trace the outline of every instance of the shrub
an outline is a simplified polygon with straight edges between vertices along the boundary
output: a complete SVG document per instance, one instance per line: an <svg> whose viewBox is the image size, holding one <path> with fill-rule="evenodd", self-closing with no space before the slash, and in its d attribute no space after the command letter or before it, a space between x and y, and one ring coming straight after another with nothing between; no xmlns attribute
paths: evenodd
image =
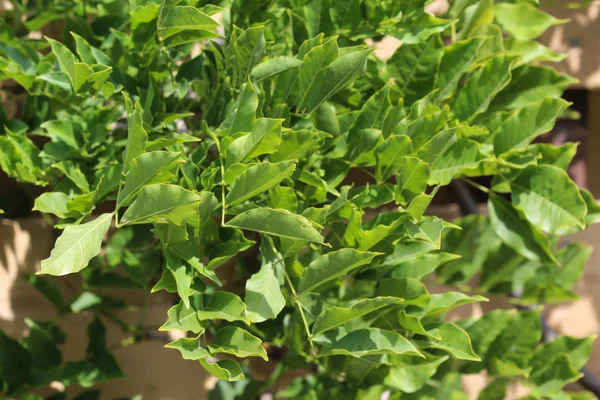
<svg viewBox="0 0 600 400"><path fill-rule="evenodd" d="M591 349L591 338L562 337L541 345L540 308L492 311L479 318L446 322L448 311L486 298L454 291L431 294L424 282L461 287L470 293L507 295L522 306L575 299L572 288L582 272L590 250L576 243L559 248L559 237L582 229L598 220L600 212L590 193L576 186L565 172L577 145L530 144L570 105L559 97L572 79L538 63L562 58L534 40L549 27L563 22L539 10L533 2L454 1L437 17L425 12L425 1L363 0L232 0L217 4L188 0L143 1L90 0L82 2L13 2L1 25L0 70L26 93L8 99L20 110L14 115L0 114L0 164L5 173L26 185L45 187L33 209L49 215L60 233L50 257L42 261L40 275L82 274L83 293L65 300L54 279L39 275L27 277L56 307L59 315L83 311L92 316L86 359L63 363L58 346L65 338L54 323L28 321L29 334L18 342L1 334L0 380L7 395L19 396L53 381L87 386L122 375L105 342L103 322L126 304L104 292L114 286L174 293L177 298L159 331L186 330L187 337L167 344L220 379L215 396L249 398L273 389L288 370L307 371L278 393L281 398L378 398L388 391L391 399L462 398L461 374L485 371L492 379L479 398L504 398L507 385L517 380L531 387L530 399L583 398L561 391L565 384L577 380ZM458 178L485 192L490 216L471 215L453 223L425 213L437 192ZM380 41L387 34L403 41L389 60L380 60L364 40ZM267 381L252 380L245 358L270 360L278 365ZM148 327L120 321L134 341L143 340ZM28 33L41 31L49 37L35 39Z"/></svg>

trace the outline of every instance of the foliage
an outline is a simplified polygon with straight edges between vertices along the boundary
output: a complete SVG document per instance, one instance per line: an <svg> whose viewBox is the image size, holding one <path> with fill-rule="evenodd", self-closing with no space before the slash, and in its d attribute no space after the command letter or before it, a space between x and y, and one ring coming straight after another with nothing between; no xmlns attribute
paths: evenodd
<svg viewBox="0 0 600 400"><path fill-rule="evenodd" d="M561 337L541 345L540 311L493 311L479 318L447 323L446 314L456 307L486 299L453 291L429 293L424 281L458 285L478 284L474 292L520 296L513 301L528 305L573 300L572 288L581 274L590 251L577 243L558 248L558 238L598 221L599 210L590 193L577 187L565 172L575 148L530 143L552 127L558 115L570 105L559 97L572 79L534 61L557 61L561 57L534 41L549 27L563 22L539 10L534 2L452 1L442 16L425 13L425 1L365 0L231 0L216 4L193 0L48 1L13 2L0 24L0 78L18 85L26 95L8 99L21 105L19 113L0 112L0 165L5 173L25 184L44 187L33 208L52 217L61 234L39 273L56 275L80 272L86 291L67 302L51 278L36 275L29 279L56 307L59 314L85 311L93 315L87 359L63 363L58 346L64 337L54 324L28 321L29 334L19 342L1 334L0 382L6 395L24 398L26 392L53 381L88 386L121 374L103 339L103 322L125 303L104 293L105 288L124 287L173 293L177 299L159 330L186 330L187 337L168 344L221 380L211 396L249 399L274 388L287 371L307 371L277 394L282 398L378 398L387 391L392 399L463 398L460 375L485 370L492 380L479 398L503 398L508 384L517 381L531 387L530 399L583 398L561 391L565 384L577 380L590 352L591 338ZM454 179L471 180L490 176L489 199L489 216L469 216L453 223L424 214L437 192ZM274 361L279 366L267 381L252 380L245 360L251 357ZM389 60L379 60L364 39L378 41L388 35L404 42ZM136 340L143 338L144 325L121 325Z"/></svg>

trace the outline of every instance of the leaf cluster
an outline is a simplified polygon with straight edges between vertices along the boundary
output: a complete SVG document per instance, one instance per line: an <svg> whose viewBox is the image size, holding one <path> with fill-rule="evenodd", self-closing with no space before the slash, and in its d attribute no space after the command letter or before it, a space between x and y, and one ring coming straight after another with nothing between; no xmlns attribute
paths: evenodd
<svg viewBox="0 0 600 400"><path fill-rule="evenodd" d="M425 12L425 1L365 0L236 0L217 2L178 0L120 2L101 0L83 2L30 2L16 6L0 25L0 79L17 84L22 92L21 112L0 111L0 165L5 173L23 183L45 187L33 209L51 215L61 233L49 258L42 261L41 275L82 274L86 292L67 305L45 277L31 280L62 312L90 310L105 317L122 304L102 292L111 287L171 292L176 300L159 331L186 331L188 336L168 344L221 380L214 394L249 399L275 386L285 371L310 370L278 394L281 398L378 398L387 391L392 399L463 398L460 375L485 370L493 380L479 398L503 398L508 384L517 380L531 387L530 399L582 398L562 391L564 384L577 380L590 352L591 340L562 337L541 345L540 311L494 311L476 319L447 323L445 315L455 307L487 300L479 295L429 291L425 283L474 284L480 293L518 294L523 305L574 300L573 289L590 251L575 243L559 250L557 237L584 229L598 220L599 209L590 193L576 186L566 172L577 145L530 144L549 129L569 104L560 97L572 79L536 62L562 59L534 40L549 27L563 22L538 9L534 2L452 1L441 16ZM19 394L49 381L38 381L38 368L52 367L51 381L85 384L98 382L104 371L95 363L96 345L85 365L62 365L59 357L37 366L56 352L51 330L34 322L36 328L20 343L1 335L0 340L28 363L17 376L5 356L0 357L0 380L6 392ZM490 178L488 216L466 217L455 224L425 213L437 193L454 179L472 180ZM266 381L252 380L245 360L250 357L279 362L278 370ZM393 35L403 43L387 61L377 58L364 39L376 40ZM90 335L103 331L99 317L93 319ZM47 37L31 40L29 33L41 31ZM63 32L52 30L58 20L64 23ZM64 371L78 370L76 379Z"/></svg>

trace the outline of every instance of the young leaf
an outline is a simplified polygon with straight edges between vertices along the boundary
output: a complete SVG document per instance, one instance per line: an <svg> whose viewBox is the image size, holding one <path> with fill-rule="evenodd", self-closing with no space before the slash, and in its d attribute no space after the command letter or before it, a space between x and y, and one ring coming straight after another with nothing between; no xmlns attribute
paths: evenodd
<svg viewBox="0 0 600 400"><path fill-rule="evenodd" d="M87 266L90 260L100 253L102 241L111 224L112 214L107 213L101 215L92 221L79 225L71 225L66 228L56 242L55 246L51 253L50 257L41 261L41 269L37 274L47 274L59 276L71 273L78 272Z"/></svg>
<svg viewBox="0 0 600 400"><path fill-rule="evenodd" d="M323 284L342 275L348 274L351 271L363 265L370 263L377 254L372 252L363 252L348 248L325 254L316 259L309 264L304 271L300 280L298 289L299 293L309 292Z"/></svg>

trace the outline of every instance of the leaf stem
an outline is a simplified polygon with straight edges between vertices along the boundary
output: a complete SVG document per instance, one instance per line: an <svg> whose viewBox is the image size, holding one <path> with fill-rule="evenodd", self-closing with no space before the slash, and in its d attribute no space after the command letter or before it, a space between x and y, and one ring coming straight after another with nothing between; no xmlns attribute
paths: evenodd
<svg viewBox="0 0 600 400"><path fill-rule="evenodd" d="M225 184L224 180L225 170L223 162L223 156L221 152L220 142L216 136L212 136L215 141L219 155L220 166L221 176L221 200L222 204L221 221L221 226L225 226L226 201L225 200Z"/></svg>
<svg viewBox="0 0 600 400"><path fill-rule="evenodd" d="M294 303L298 308L307 336L312 352L312 356L316 356L315 346L312 340L312 336L309 329L307 320L305 316L304 311L300 303L298 303L296 299L298 295L287 273L284 270L284 275L287 282L293 295L294 299L293 298Z"/></svg>
<svg viewBox="0 0 600 400"><path fill-rule="evenodd" d="M463 178L465 177L461 178L463 181L476 188L485 193L490 193L490 192L494 193L490 189L475 182L467 178Z"/></svg>

